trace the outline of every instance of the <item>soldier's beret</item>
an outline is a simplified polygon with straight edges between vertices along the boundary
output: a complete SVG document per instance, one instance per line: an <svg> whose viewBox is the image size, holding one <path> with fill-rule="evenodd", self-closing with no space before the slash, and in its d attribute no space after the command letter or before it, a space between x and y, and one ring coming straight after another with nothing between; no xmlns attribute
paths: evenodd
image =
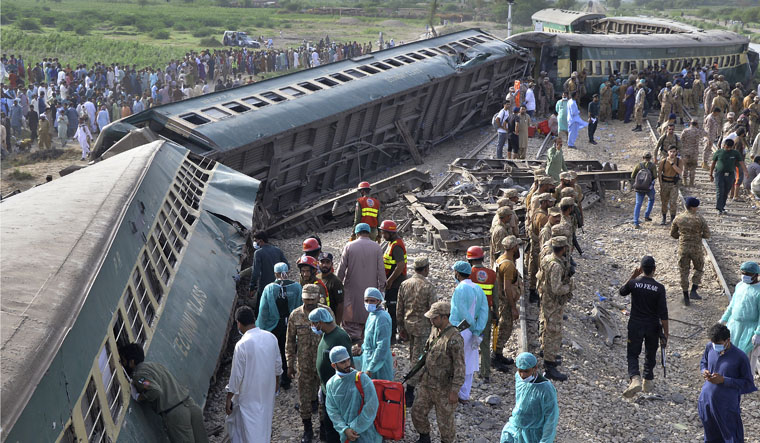
<svg viewBox="0 0 760 443"><path fill-rule="evenodd" d="M685 199L686 207L698 207L700 204L700 200L694 197L688 197Z"/></svg>
<svg viewBox="0 0 760 443"><path fill-rule="evenodd" d="M567 237L563 236L555 236L557 237L552 237L551 242L551 246L554 247L560 247L567 246Z"/></svg>

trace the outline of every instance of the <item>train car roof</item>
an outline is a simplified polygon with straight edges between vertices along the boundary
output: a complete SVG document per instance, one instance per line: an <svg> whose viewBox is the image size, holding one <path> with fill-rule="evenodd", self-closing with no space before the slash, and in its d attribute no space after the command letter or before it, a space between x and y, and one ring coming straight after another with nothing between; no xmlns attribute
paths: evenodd
<svg viewBox="0 0 760 443"><path fill-rule="evenodd" d="M615 16L613 17L606 17L597 21L597 23L608 22L643 24L649 24L655 26L667 27L671 29L675 32L697 32L703 29L673 20L655 17L633 16Z"/></svg>
<svg viewBox="0 0 760 443"><path fill-rule="evenodd" d="M734 32L717 30L707 30L709 31L669 34L617 34L613 35L601 34L583 34L532 32L523 33L512 36L509 40L521 46L532 47L548 44L559 46L603 47L626 48L679 47L704 46L721 46L739 44L747 44L749 39Z"/></svg>
<svg viewBox="0 0 760 443"><path fill-rule="evenodd" d="M605 17L605 14L597 13L584 12L554 8L546 8L538 11L531 16L532 21L537 21L553 23L561 25L570 26L580 22L597 19Z"/></svg>
<svg viewBox="0 0 760 443"><path fill-rule="evenodd" d="M324 118L328 118L362 105L450 75L466 67L468 63L458 64L453 54L464 53L474 64L490 55L501 56L520 53L524 50L511 43L496 38L478 29L470 29L375 52L363 56L307 69L256 83L152 108L121 121L137 126L149 121L174 128L181 133L190 133L202 148L226 151ZM241 114L230 108L242 105ZM319 79L334 83L330 85L321 84ZM302 85L317 86L316 91ZM201 117L207 121L198 121L196 117Z"/></svg>

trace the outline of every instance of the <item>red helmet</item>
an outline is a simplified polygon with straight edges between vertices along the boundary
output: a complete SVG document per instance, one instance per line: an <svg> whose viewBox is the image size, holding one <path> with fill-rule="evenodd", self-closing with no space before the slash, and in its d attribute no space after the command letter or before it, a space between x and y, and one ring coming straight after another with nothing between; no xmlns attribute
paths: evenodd
<svg viewBox="0 0 760 443"><path fill-rule="evenodd" d="M358 188L359 190L364 189L370 190L370 183L365 181L366 182L363 182L359 183Z"/></svg>
<svg viewBox="0 0 760 443"><path fill-rule="evenodd" d="M378 229L382 231L392 232L396 232L397 230L397 226L395 222L391 220L384 220L380 225Z"/></svg>
<svg viewBox="0 0 760 443"><path fill-rule="evenodd" d="M316 238L310 237L303 241L303 252L310 252L314 251L319 250L322 248Z"/></svg>
<svg viewBox="0 0 760 443"><path fill-rule="evenodd" d="M482 248L478 246L472 246L467 249L467 251L466 256L468 260L474 260L483 259L484 257L484 252Z"/></svg>
<svg viewBox="0 0 760 443"><path fill-rule="evenodd" d="M318 260L313 257L304 255L302 256L301 256L297 262L298 267L299 266L310 266L316 270L318 270L319 266Z"/></svg>

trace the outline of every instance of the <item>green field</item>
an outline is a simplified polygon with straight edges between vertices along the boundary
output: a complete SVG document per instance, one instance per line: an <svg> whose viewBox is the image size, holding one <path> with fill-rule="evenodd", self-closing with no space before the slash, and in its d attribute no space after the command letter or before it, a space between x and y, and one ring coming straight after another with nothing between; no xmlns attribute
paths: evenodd
<svg viewBox="0 0 760 443"><path fill-rule="evenodd" d="M242 8L220 7L203 0L182 0L137 2L85 0L62 0L58 2L36 2L7 0L2 2L2 25L0 37L4 54L22 54L27 60L38 61L45 57L57 57L63 64L92 63L96 62L162 66L171 58L181 57L188 51L215 47L209 40L221 41L223 30L245 30L253 37L273 38L276 47L299 46L303 40L318 41L328 35L332 40L361 42L376 41L381 30L386 40L393 37L397 42L415 39L424 31L424 20L392 19L376 17L342 17L323 15L310 15L282 8Z"/></svg>

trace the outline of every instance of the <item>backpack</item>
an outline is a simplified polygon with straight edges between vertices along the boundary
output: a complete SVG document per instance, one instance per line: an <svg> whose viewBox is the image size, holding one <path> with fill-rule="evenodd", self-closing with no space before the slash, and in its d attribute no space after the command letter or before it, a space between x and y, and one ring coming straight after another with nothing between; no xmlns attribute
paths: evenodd
<svg viewBox="0 0 760 443"><path fill-rule="evenodd" d="M633 187L635 191L640 192L648 192L650 188L653 181L653 177L650 169L643 163L640 164L640 169L635 178Z"/></svg>
<svg viewBox="0 0 760 443"><path fill-rule="evenodd" d="M377 394L379 404L374 424L377 431L384 439L393 440L402 440L404 437L406 412L405 399L405 392L402 383L398 382L383 380L372 380ZM362 372L357 371L355 382L362 399L362 404L359 410L359 414L363 408L364 398L364 393L360 378Z"/></svg>
<svg viewBox="0 0 760 443"><path fill-rule="evenodd" d="M499 111L493 115L491 122L493 129L497 129L497 130L501 127L500 124L499 115L501 112L501 110Z"/></svg>

